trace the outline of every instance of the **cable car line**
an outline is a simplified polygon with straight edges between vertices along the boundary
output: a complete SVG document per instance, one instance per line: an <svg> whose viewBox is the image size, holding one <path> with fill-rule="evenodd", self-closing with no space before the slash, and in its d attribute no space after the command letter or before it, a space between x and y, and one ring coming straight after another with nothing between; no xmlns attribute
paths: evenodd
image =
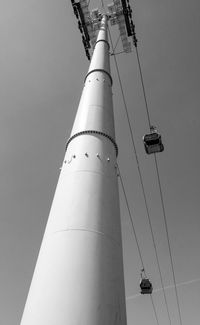
<svg viewBox="0 0 200 325"><path fill-rule="evenodd" d="M179 299L178 295L174 268L170 242L166 214L165 209L163 196L160 178L158 167L156 154L154 152L154 157L158 182L160 194L162 208L163 212L165 228L167 237L168 246L170 258L171 265L173 278L174 285L177 303L180 323L182 325L182 319L181 315ZM137 59L138 64L139 68L140 76L143 92L145 103L146 110L149 126L151 131L152 126L150 121L150 117L147 99L144 83L143 73L142 72L140 60L138 51L137 47L137 43L133 36L133 42L135 46ZM166 300L165 289L164 291L164 286L162 286L164 295Z"/></svg>
<svg viewBox="0 0 200 325"><path fill-rule="evenodd" d="M126 203L127 208L133 231L136 243L139 255L142 267L142 268L144 271L145 277L146 275L145 271L144 262L142 257L141 250L139 244L139 243L136 232L134 225L133 220L131 213L129 204L124 185L120 171L119 166L117 166L118 170L118 173L120 181L122 188ZM157 324L158 325L159 325L158 317L157 314L155 306L153 299L152 294L150 294L151 301L153 308Z"/></svg>
<svg viewBox="0 0 200 325"><path fill-rule="evenodd" d="M127 207L129 215L133 230L137 246L141 262L142 267L145 271L144 263L142 257L136 232L133 222L129 205L124 185L120 171L118 165L119 176L123 191ZM165 301L167 312L170 324L171 324L171 320L168 306L165 289L162 277L162 275L159 261L158 256L157 250L153 233L151 221L149 218L149 223L154 246L157 263L160 277L161 281L161 286L162 288Z"/></svg>
<svg viewBox="0 0 200 325"><path fill-rule="evenodd" d="M146 111L148 120L149 128L151 129L152 124L151 124L149 111L147 99L144 83L143 75L142 72L140 60L137 46L135 46L136 53L137 59L139 70L140 76L143 92L145 103Z"/></svg>
<svg viewBox="0 0 200 325"><path fill-rule="evenodd" d="M122 95L125 108L128 122L129 124L129 128L131 135L132 142L134 150L138 168L139 173L143 191L147 211L149 211L148 209L146 197L144 189L144 185L143 182L138 158L135 144L133 134L129 116L126 102L124 93L121 79L117 62L115 54L114 56L113 54L118 77L118 78L120 85ZM158 317L157 314L152 296L153 295L150 295L152 304L154 311L155 316L157 323L157 325L159 325ZM114 54L114 48L110 30L108 26L108 28L109 36L111 44L112 51ZM104 2L105 1L101 0L102 4L102 7L105 8L104 6ZM125 201L128 203L128 200ZM130 207L129 210L130 212ZM125 194L125 191L124 192ZM127 199L127 196L126 197ZM132 218L131 219L132 221ZM142 262L142 259L141 260ZM143 265L143 262L142 263Z"/></svg>
<svg viewBox="0 0 200 325"><path fill-rule="evenodd" d="M197 279L189 280L190 281L182 282L175 285L178 287L186 285L189 285L200 281L200 278ZM141 297L141 294L134 294L136 295L132 295L128 297L126 297L126 301L140 297ZM165 290L174 289L174 284L172 285L165 286ZM156 293L157 293L163 290L162 288L156 288L158 289L154 289L153 292Z"/></svg>
<svg viewBox="0 0 200 325"><path fill-rule="evenodd" d="M163 196L160 178L158 167L156 154L154 152L154 157L158 182L160 195L162 208L163 212L165 228L167 237L168 246L172 271L174 285L177 303L180 323L182 325L182 319L181 315L179 299L177 289L175 274L173 262L172 254L169 236L166 214L165 209ZM147 99L144 83L143 73L142 72L140 60L137 46L137 42L133 35L133 42L135 46L136 53L140 76L143 92L146 110L149 126L151 132L152 125L151 125L149 109ZM166 300L166 297L165 293L164 286L162 286L164 295ZM159 151L163 151L164 148Z"/></svg>
<svg viewBox="0 0 200 325"><path fill-rule="evenodd" d="M149 210L147 202L147 198L146 195L142 176L138 157L135 143L133 135L132 127L130 121L128 110L125 98L124 92L120 75L117 61L115 55L114 56L115 64L119 81L120 86L123 100L126 114L128 122L133 148L135 155L138 171L141 185L145 204L147 215L148 221L150 228L154 248L159 272L161 283L161 285L163 289L164 298L166 306L168 316L170 325L171 325L171 320L168 307L166 295L164 287L164 282L163 282L161 270L156 246L152 226ZM113 48L113 44L110 31L108 28L111 44L111 48Z"/></svg>
<svg viewBox="0 0 200 325"><path fill-rule="evenodd" d="M128 201L128 200L125 189L121 174L119 167L119 164L118 167L118 173L119 177L123 192L125 199L128 212L132 227L136 243L140 259L142 268L143 269L145 270L145 268L141 252L139 245L139 243L136 232L131 213L130 208Z"/></svg>
<svg viewBox="0 0 200 325"><path fill-rule="evenodd" d="M153 231L149 212L145 190L139 163L139 160L137 154L136 147L134 139L128 111L121 79L118 66L117 60L115 55L113 55L117 72L118 77L122 95L123 100L125 109L130 131L132 143L136 159L142 190L145 204L149 223L152 237L155 251L156 255L156 258L160 275L162 288L163 290L167 311L170 324L171 324L171 318L170 320L169 310L166 297L160 266L156 247ZM133 38L133 42L135 46L136 50L137 58L140 74L143 91L145 101L146 109L150 131L151 129L150 115L149 113L148 104L146 94L141 66L140 61L139 54L137 48L137 40L135 32L134 33ZM112 39L109 27L108 29L112 50L114 54L114 48ZM105 11L104 0L101 0L103 10L104 9ZM182 325L182 321L180 315L180 308L178 308L179 310L179 314L181 325ZM173 274L174 279L175 281L174 272ZM178 299L177 302L177 303L179 307ZM164 226L167 226L166 222ZM173 262L172 259L171 257L171 262ZM168 238L168 243L169 241L169 236ZM175 270L173 269L173 265L172 264L172 269ZM178 298L178 295L176 295L177 297ZM170 250L170 245L169 248Z"/></svg>
<svg viewBox="0 0 200 325"><path fill-rule="evenodd" d="M132 37L134 46L135 46L137 61L139 69L140 78L142 87L145 104L146 111L147 115L150 132L150 134L146 134L143 138L143 141L145 146L145 150L147 154L150 154L158 152L163 152L164 148L162 141L160 133L159 135L156 129L151 123L149 110L144 82L140 60L140 59L137 45L138 41L136 37L135 26L132 22L133 30L133 35Z"/></svg>
<svg viewBox="0 0 200 325"><path fill-rule="evenodd" d="M151 300L154 311L155 316L157 323L157 325L159 325L158 317L156 311L155 306L152 295L150 295Z"/></svg>
<svg viewBox="0 0 200 325"><path fill-rule="evenodd" d="M172 254L170 241L168 227L167 222L166 213L163 196L163 192L162 190L160 177L158 167L157 158L155 153L154 155L155 163L157 176L158 180L159 189L160 193L161 203L163 212L165 228L167 237L169 253L170 257L172 271L174 286L176 297L177 302L178 310L179 315L180 323L182 325L182 320L180 306L178 294L176 281L175 274L173 259Z"/></svg>

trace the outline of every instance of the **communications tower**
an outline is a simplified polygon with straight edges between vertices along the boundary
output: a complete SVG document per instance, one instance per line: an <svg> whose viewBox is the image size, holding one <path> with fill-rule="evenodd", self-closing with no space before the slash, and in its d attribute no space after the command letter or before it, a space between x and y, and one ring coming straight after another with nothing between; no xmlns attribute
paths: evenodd
<svg viewBox="0 0 200 325"><path fill-rule="evenodd" d="M97 10L89 12L86 0L80 0L79 2L71 1L75 15L78 20L78 26L82 35L82 39L88 59L92 57L89 70L85 77L83 90L70 138L67 142L65 155L58 183L30 288L22 318L21 325L126 325L126 315L122 247L117 170L117 160L118 149L115 139L112 93L112 79L110 69L110 48L107 35L108 19L112 25L118 24L124 51L130 52L130 44L127 38L135 33L132 25L130 5L124 1L116 1L108 7L108 14L102 14Z"/></svg>

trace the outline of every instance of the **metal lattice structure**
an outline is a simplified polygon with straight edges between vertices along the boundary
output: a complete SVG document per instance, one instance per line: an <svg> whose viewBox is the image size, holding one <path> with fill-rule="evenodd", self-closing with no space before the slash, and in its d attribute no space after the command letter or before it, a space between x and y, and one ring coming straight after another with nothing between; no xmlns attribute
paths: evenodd
<svg viewBox="0 0 200 325"><path fill-rule="evenodd" d="M100 28L102 16L98 9L94 9L89 11L88 5L86 0L81 0L75 3L75 0L71 0L74 13L78 21L78 27L82 35L82 40L87 58L90 60L96 42L97 32ZM131 47L131 43L128 38L133 37L133 42L136 47L137 41L135 34L135 26L132 19L132 10L130 6L129 1L125 0L115 0L107 6L108 10L107 14L107 18L110 22L111 26L118 25L121 40L124 53L130 53L132 49Z"/></svg>

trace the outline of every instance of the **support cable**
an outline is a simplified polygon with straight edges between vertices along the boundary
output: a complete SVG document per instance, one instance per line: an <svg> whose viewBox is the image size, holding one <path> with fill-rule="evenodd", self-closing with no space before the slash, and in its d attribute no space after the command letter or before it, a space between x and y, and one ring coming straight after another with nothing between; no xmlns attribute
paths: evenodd
<svg viewBox="0 0 200 325"><path fill-rule="evenodd" d="M131 213L130 208L128 201L128 200L125 189L121 174L119 167L120 166L116 166L118 167L118 173L119 177L123 192L125 199L128 212L129 216L133 231L137 247L141 263L141 269L144 269L144 273L145 272L145 268L142 256L141 251L139 244L139 243L136 232L134 225L133 220ZM146 272L145 275L146 277Z"/></svg>
<svg viewBox="0 0 200 325"><path fill-rule="evenodd" d="M181 315L179 299L178 294L176 281L174 267L170 242L166 214L163 195L162 190L158 166L156 154L154 152L154 157L158 182L160 195L162 208L163 212L165 228L167 237L168 246L170 258L172 272L174 285L178 310L180 324L182 325L182 319ZM137 47L137 42L135 42L133 37L133 42L135 46L137 59L139 70L142 87L146 110L148 121L149 127L151 130L151 125L149 109L147 99L144 83L144 80L142 71L141 66L140 59ZM164 295L166 303L167 311L168 311L168 315L171 325L171 321L169 315L169 311L167 303L165 291L162 279L162 276L161 278L161 282Z"/></svg>
<svg viewBox="0 0 200 325"><path fill-rule="evenodd" d="M149 111L147 99L144 83L143 75L142 72L140 60L138 51L137 46L135 46L137 59L139 70L140 76L143 92L145 103L146 110L148 121L149 127L151 130L151 124Z"/></svg>
<svg viewBox="0 0 200 325"><path fill-rule="evenodd" d="M137 154L136 147L133 135L132 127L130 121L128 110L126 102L123 88L121 79L117 62L115 55L114 56L115 64L119 81L123 100L129 127L131 137L133 148L135 154L140 181L142 188L143 195L147 214L148 221L151 233L154 248L160 277L162 289L163 289L163 293L167 311L169 322L170 325L171 325L171 321L168 304L167 305L167 300L161 270L159 261L158 256L157 248L155 242L151 220L148 206L147 201L143 180L139 163L138 155ZM110 30L108 29L111 42L111 46L113 49L113 44L112 42Z"/></svg>
<svg viewBox="0 0 200 325"><path fill-rule="evenodd" d="M169 236L168 226L167 223L166 212L164 202L163 195L160 178L158 167L158 164L156 154L154 154L155 163L157 176L158 180L160 194L162 207L164 219L165 227L167 238L168 245L170 258L172 271L174 286L176 297L178 309L180 324L182 325L182 320L180 306L178 294L176 280L174 266L172 255L171 246Z"/></svg>
<svg viewBox="0 0 200 325"><path fill-rule="evenodd" d="M119 82L121 90L123 100L125 109L130 131L132 143L136 159L138 170L140 178L140 182L141 182L144 199L148 217L148 220L150 220L149 210L148 208L146 196L145 192L144 187L143 181L140 168L136 147L134 139L131 125L126 102L124 92L120 75L118 65L115 54L114 56L115 64L117 72ZM108 26L108 30L111 44L112 50L113 52L113 44L111 35L109 27ZM159 325L157 315L155 315L158 325ZM154 312L155 311L155 307L153 303ZM150 300L153 302L153 299Z"/></svg>
<svg viewBox="0 0 200 325"><path fill-rule="evenodd" d="M128 212L132 227L136 243L140 259L142 267L142 268L144 271L144 275L146 276L145 270L144 263L142 256L141 251L139 244L139 243L136 232L134 225L133 220L131 213L130 208L128 201L128 200L125 189L122 177L120 171L119 167L117 164L118 169L118 173L119 177L123 192L125 199ZM158 317L155 306L152 295L151 293L150 296L154 312L157 325L159 325Z"/></svg>
<svg viewBox="0 0 200 325"><path fill-rule="evenodd" d="M116 68L120 86L121 90L126 113L129 126L130 133L137 164L143 194L147 213L148 219L149 224L153 241L156 257L157 262L160 276L162 288L163 290L166 307L170 324L171 325L171 321L166 296L164 285L161 272L158 256L157 250L154 237L151 221L148 207L147 202L146 194L144 189L144 185L141 172L135 144L131 125L127 106L126 102L123 88L118 66L117 60L114 52L114 48L112 39L109 27L108 28L108 29L111 45L115 63ZM149 110L148 107L147 99L145 90L144 83L141 66L138 52L137 47L137 40L135 35L135 45L138 63L140 74L145 101L147 114L148 118L149 127L151 127ZM102 7L105 11L104 1L105 0L101 0ZM152 296L151 297L151 298L154 310L155 312L155 305L154 307ZM156 313L155 314L157 322L158 324L158 319ZM134 230L135 236L137 239L136 234ZM127 197L126 199L126 200L128 204ZM136 239L137 244L138 246L138 242ZM141 261L143 265L142 258L141 260ZM139 252L141 254L140 249Z"/></svg>
<svg viewBox="0 0 200 325"><path fill-rule="evenodd" d="M155 316L157 324L158 325L159 325L159 323L157 313L155 307L155 305L153 300L152 293L150 296L152 304L154 311Z"/></svg>

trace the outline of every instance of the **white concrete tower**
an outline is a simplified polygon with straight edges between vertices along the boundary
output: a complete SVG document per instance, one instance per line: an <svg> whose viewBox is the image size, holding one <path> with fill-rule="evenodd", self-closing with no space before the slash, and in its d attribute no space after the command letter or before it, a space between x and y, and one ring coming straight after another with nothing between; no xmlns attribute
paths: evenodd
<svg viewBox="0 0 200 325"><path fill-rule="evenodd" d="M117 147L115 140L112 94L112 80L110 72L109 53L109 44L107 38L107 18L104 14L101 22L101 26L96 43L90 67L85 79L85 84L71 135L67 143L66 153L47 225L23 315L21 325L126 325L126 315L124 281L118 185L116 165Z"/></svg>

